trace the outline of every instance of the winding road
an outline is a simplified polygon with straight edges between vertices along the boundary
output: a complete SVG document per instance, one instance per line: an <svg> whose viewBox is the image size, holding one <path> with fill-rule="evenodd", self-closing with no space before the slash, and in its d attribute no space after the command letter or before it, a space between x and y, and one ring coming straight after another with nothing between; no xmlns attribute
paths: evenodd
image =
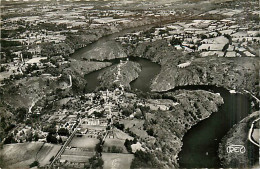
<svg viewBox="0 0 260 169"><path fill-rule="evenodd" d="M260 118L259 118L255 120L254 120L251 125L248 135L248 138L250 142L259 147L260 147L259 143L256 142L252 137L254 129L254 125L259 119L260 121Z"/></svg>

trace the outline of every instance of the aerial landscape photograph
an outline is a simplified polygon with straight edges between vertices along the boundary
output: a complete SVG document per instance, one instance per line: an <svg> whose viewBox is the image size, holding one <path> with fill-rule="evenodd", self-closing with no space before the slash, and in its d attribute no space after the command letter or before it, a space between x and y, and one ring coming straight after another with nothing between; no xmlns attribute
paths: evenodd
<svg viewBox="0 0 260 169"><path fill-rule="evenodd" d="M164 169L187 168L252 168L259 169L260 99L259 81L260 73L260 0L0 0L0 134L0 169L116 169Z"/></svg>

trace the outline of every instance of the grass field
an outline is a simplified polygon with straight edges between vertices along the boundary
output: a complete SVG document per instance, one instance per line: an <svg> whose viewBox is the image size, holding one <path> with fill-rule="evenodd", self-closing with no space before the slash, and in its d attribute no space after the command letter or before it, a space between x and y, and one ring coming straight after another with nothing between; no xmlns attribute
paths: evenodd
<svg viewBox="0 0 260 169"><path fill-rule="evenodd" d="M65 160L70 162L81 163L88 162L89 158L94 157L92 156L85 156L71 155L61 155L61 160Z"/></svg>
<svg viewBox="0 0 260 169"><path fill-rule="evenodd" d="M148 137L148 135L146 131L144 130L143 129L144 120L141 120L136 119L132 120L121 120L120 123L124 124L126 130L128 127L130 130L131 131L135 134L144 139Z"/></svg>
<svg viewBox="0 0 260 169"><path fill-rule="evenodd" d="M126 140L126 139L131 140L135 139L134 138L130 136L126 133L125 133L122 131L116 128L114 128L113 131L115 138L122 140Z"/></svg>
<svg viewBox="0 0 260 169"><path fill-rule="evenodd" d="M8 169L9 168L29 168L29 165L35 160L37 152L38 152L43 144L44 143L37 142L35 143L24 143L12 144L4 145L3 150L2 148L1 152L4 158L5 163Z"/></svg>
<svg viewBox="0 0 260 169"><path fill-rule="evenodd" d="M69 145L69 146L74 147L82 148L87 149L90 151L95 149L96 144L100 141L99 140L95 138L88 138L88 137L84 135L85 136L79 137L74 136L76 137L74 137Z"/></svg>
<svg viewBox="0 0 260 169"><path fill-rule="evenodd" d="M134 157L134 155L132 154L125 154L109 153L102 153L102 159L104 160L104 164L103 168L106 169L130 169L130 166L132 161Z"/></svg>
<svg viewBox="0 0 260 169"><path fill-rule="evenodd" d="M3 154L5 162L7 166L7 168L29 168L29 165L36 160L40 162L40 166L44 166L48 164L51 157L56 155L56 154L59 150L61 146L62 145L57 145L46 143L45 144L40 142L34 142L32 143L24 143L12 144L4 145L3 150L1 150L2 155Z"/></svg>

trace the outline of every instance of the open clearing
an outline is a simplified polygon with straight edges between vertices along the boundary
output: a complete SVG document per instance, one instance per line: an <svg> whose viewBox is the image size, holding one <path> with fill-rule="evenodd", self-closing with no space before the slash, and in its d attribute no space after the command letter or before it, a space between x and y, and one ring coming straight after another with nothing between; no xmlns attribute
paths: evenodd
<svg viewBox="0 0 260 169"><path fill-rule="evenodd" d="M99 140L95 138L90 138L84 135L81 137L74 136L74 137L69 145L69 146L74 147L82 148L90 150L90 151L95 149L96 144L100 141Z"/></svg>
<svg viewBox="0 0 260 169"><path fill-rule="evenodd" d="M134 157L134 155L132 154L128 154L112 153L102 153L102 158L104 161L104 167L102 168L107 169L130 169L130 166L132 161Z"/></svg>
<svg viewBox="0 0 260 169"><path fill-rule="evenodd" d="M120 123L123 124L124 124L126 130L128 127L130 130L131 131L135 134L144 139L148 137L149 137L146 131L144 130L143 129L144 120L139 120L136 119L132 120L121 120Z"/></svg>
<svg viewBox="0 0 260 169"><path fill-rule="evenodd" d="M5 163L6 161L7 168L29 168L29 166L33 161L37 160L40 162L40 166L45 166L43 165L49 164L49 161L51 157L56 155L61 146L57 145L39 142L33 142L31 143L24 143L10 144L4 145L3 149L1 151L4 157Z"/></svg>
<svg viewBox="0 0 260 169"><path fill-rule="evenodd" d="M127 140L131 140L135 139L122 131L116 128L114 128L113 131L114 135L117 139L124 140L129 139Z"/></svg>

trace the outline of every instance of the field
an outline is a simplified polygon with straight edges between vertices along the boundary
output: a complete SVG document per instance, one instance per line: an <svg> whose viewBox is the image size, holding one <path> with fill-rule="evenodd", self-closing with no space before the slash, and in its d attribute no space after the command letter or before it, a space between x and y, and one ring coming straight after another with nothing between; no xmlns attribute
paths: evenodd
<svg viewBox="0 0 260 169"><path fill-rule="evenodd" d="M102 159L104 160L104 164L103 168L106 169L129 169L132 161L134 157L134 155L132 154L126 154L110 153L102 153Z"/></svg>
<svg viewBox="0 0 260 169"><path fill-rule="evenodd" d="M103 150L106 151L107 151L108 147L112 148L110 147L114 146L118 148L120 147L123 151L121 152L124 153L128 153L124 145L125 140L114 139L110 138L106 138L104 143Z"/></svg>
<svg viewBox="0 0 260 169"><path fill-rule="evenodd" d="M51 157L56 155L61 146L60 145L46 144L40 142L37 142L33 143L24 143L12 144L4 145L3 150L1 150L2 153L4 157L5 162L7 166L7 168L29 168L29 166L33 161L37 160L39 161L41 166L48 164Z"/></svg>
<svg viewBox="0 0 260 169"><path fill-rule="evenodd" d="M88 162L89 159L95 155L95 153L93 150L92 152L83 150L82 148L72 148L68 149L68 147L61 156L61 160L67 161L75 163L84 163Z"/></svg>
<svg viewBox="0 0 260 169"><path fill-rule="evenodd" d="M144 120L121 120L120 123L124 124L126 130L128 127L130 130L131 131L135 134L144 139L148 137L148 135L146 131L144 130L143 129Z"/></svg>
<svg viewBox="0 0 260 169"><path fill-rule="evenodd" d="M88 162L88 159L92 157L93 156L86 156L72 155L61 155L61 160L65 160L71 162L77 163L81 163Z"/></svg>
<svg viewBox="0 0 260 169"><path fill-rule="evenodd" d="M135 139L122 131L116 128L114 128L113 131L115 138L123 140L129 139L127 140L131 140Z"/></svg>
<svg viewBox="0 0 260 169"><path fill-rule="evenodd" d="M94 138L88 138L88 137L84 135L85 136L79 137L74 136L76 137L74 137L69 145L69 146L74 147L87 149L91 151L92 150L94 150L96 145L99 141L98 139Z"/></svg>
<svg viewBox="0 0 260 169"><path fill-rule="evenodd" d="M4 145L3 150L1 150L2 154L3 154L4 160L8 168L29 168L29 166L35 159L37 153L43 144L44 143L22 143L20 144L12 144Z"/></svg>
<svg viewBox="0 0 260 169"><path fill-rule="evenodd" d="M95 152L91 152L83 150L80 148L73 148L69 149L66 149L62 155L71 155L86 156L91 156L92 157L93 156Z"/></svg>
<svg viewBox="0 0 260 169"><path fill-rule="evenodd" d="M41 149L37 155L37 161L39 161L40 165L40 166L44 166L50 163L50 159L57 154L61 147L61 145L57 145L46 143L45 143L43 147Z"/></svg>

